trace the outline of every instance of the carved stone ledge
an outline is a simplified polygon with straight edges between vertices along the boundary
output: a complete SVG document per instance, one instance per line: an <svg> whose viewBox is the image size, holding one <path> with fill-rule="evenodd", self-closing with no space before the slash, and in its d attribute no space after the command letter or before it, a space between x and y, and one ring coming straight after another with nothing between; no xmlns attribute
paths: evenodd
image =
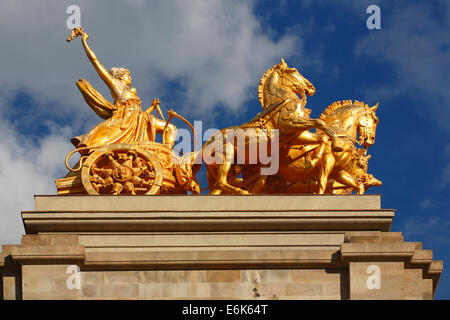
<svg viewBox="0 0 450 320"><path fill-rule="evenodd" d="M443 261L433 261L433 255L432 250L422 250L422 243L418 242L403 242L403 236L399 233L372 232L367 234L355 233L351 233L346 236L345 243L341 244L340 256L342 262L350 265L350 270L352 264L357 265L354 269L359 271L350 272L350 278L354 273L359 275L353 277L361 277L361 266L365 266L369 264L378 265L382 265L389 270L394 270L397 277L401 278L406 269L420 269L422 274L422 279L433 279L433 296L437 286L438 282L443 269ZM354 289L355 293L351 298L363 298L371 295L365 291L360 287ZM408 279L405 277L403 286L407 286ZM401 284L398 289L402 293L404 289Z"/></svg>
<svg viewBox="0 0 450 320"><path fill-rule="evenodd" d="M34 245L33 246L13 247L11 253L12 259L19 264L39 264L62 263L75 264L83 262L85 258L85 252L84 247L80 246L75 247L73 246L58 246L52 245L50 246L46 245L42 246Z"/></svg>

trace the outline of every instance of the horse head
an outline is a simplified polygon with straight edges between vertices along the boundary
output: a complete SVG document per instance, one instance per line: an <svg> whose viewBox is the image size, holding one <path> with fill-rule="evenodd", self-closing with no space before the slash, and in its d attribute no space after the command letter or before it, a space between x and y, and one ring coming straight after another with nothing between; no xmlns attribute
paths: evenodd
<svg viewBox="0 0 450 320"><path fill-rule="evenodd" d="M279 70L282 85L290 89L295 93L300 94L305 99L305 95L312 96L316 90L314 86L309 80L302 76L296 68L289 68L282 57L280 64L278 64L276 69Z"/></svg>
<svg viewBox="0 0 450 320"><path fill-rule="evenodd" d="M302 76L296 68L290 68L282 58L280 63L272 67L265 72L260 81L258 88L258 94L261 105L265 108L271 105L271 98L279 96L279 98L285 98L286 91L301 95L303 99L306 99L306 95L311 96L315 93L316 90L314 86L309 80Z"/></svg>
<svg viewBox="0 0 450 320"><path fill-rule="evenodd" d="M376 128L379 120L375 113L378 107L378 103L372 107L364 106L364 111L358 118L358 125L359 141L363 146L368 147L374 144L375 140Z"/></svg>
<svg viewBox="0 0 450 320"><path fill-rule="evenodd" d="M358 133L359 135L359 143L365 147L369 147L375 143L375 138L376 128L379 121L376 115L378 104L372 107L370 107L366 104L364 102L348 100L333 102L323 111L319 118L323 120L338 133L342 133L347 136L356 139Z"/></svg>

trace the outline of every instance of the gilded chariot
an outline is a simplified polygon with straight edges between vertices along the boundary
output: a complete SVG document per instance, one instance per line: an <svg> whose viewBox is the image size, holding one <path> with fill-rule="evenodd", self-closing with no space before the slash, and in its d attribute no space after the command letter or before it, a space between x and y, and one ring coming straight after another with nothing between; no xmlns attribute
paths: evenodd
<svg viewBox="0 0 450 320"><path fill-rule="evenodd" d="M183 194L189 191L195 194L200 192L200 187L194 177L191 164L168 147L160 143L147 141L112 144L96 148L91 148L84 150L77 149L68 154L66 158L66 166L70 172L65 178L56 180L58 194L109 194L116 195L127 194L131 195L142 194L150 195L161 194ZM75 169L68 165L68 159L73 153L84 151Z"/></svg>

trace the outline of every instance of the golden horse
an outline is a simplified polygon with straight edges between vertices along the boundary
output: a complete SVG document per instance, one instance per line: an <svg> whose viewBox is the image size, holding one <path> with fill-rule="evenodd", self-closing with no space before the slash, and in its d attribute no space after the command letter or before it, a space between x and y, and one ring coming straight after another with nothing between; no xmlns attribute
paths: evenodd
<svg viewBox="0 0 450 320"><path fill-rule="evenodd" d="M236 177L243 164L247 163L252 156L255 163L261 163L261 158L255 159L254 150L260 148L262 144L271 145L276 142L281 150L290 145L310 145L319 146L316 156L309 162L311 171L317 166L327 148L337 151L342 151L343 143L337 137L335 131L328 126L322 119L309 119L311 110L306 108L306 96L315 94L315 88L309 81L300 74L296 68L289 68L282 58L280 63L267 70L262 77L258 88L259 98L264 110L253 119L243 125L225 128L216 133L203 145L202 156L207 168L207 177L211 195L224 193L241 194L258 193L258 189L263 187L263 180L259 179L259 183L253 185L253 190L245 190L236 185ZM244 140L241 145L244 149L243 156L238 157L238 144L240 137L235 132L243 132ZM321 130L321 135L307 130L315 128ZM275 131L280 137L275 141L272 136Z"/></svg>
<svg viewBox="0 0 450 320"><path fill-rule="evenodd" d="M375 178L371 174L367 174L367 162L371 155L366 155L368 147L374 144L376 129L379 120L376 115L378 104L372 107L358 101L345 100L333 103L321 114L320 119L324 120L326 124L336 132L337 136L344 140L344 151L333 151L330 145L326 147L317 167L311 170L310 160L317 157L319 145L292 145L280 154L279 172L274 176L261 176L252 183L245 185L245 181L251 181L257 174L256 169L249 166L242 170L243 181L238 183L252 193L305 193L312 192L325 193L330 178L346 187L347 192L354 190L359 194L363 194L368 187L381 185L380 181ZM355 141L362 145L364 149L355 148ZM256 183L261 185L256 189L252 186ZM335 193L346 193L341 190Z"/></svg>

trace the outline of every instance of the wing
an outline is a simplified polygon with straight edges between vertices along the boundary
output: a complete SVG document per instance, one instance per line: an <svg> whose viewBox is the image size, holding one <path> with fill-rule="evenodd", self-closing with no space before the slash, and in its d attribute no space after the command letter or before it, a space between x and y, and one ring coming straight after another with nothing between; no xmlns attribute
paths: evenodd
<svg viewBox="0 0 450 320"><path fill-rule="evenodd" d="M110 118L113 114L113 112L117 109L116 106L107 100L97 91L89 84L89 82L81 78L76 84L83 96L88 105L93 109L95 113L101 117L101 118L106 119Z"/></svg>

